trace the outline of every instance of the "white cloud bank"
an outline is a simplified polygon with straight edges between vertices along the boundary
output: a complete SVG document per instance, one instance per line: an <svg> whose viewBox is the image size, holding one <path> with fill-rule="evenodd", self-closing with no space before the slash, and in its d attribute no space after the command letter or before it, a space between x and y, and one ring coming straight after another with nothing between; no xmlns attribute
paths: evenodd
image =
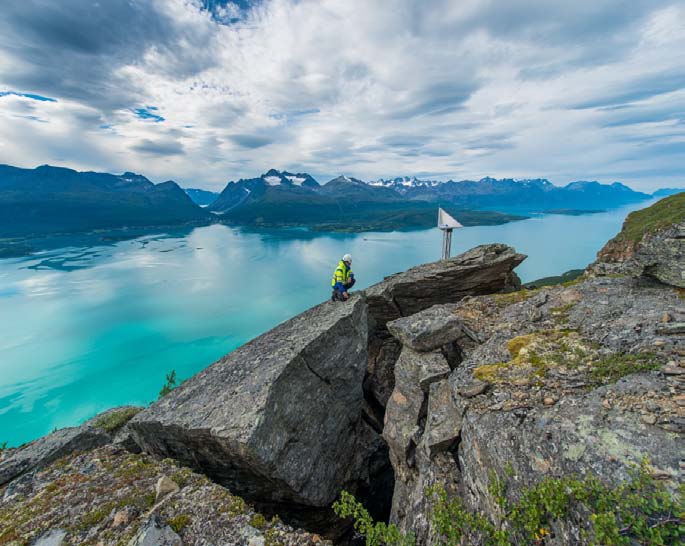
<svg viewBox="0 0 685 546"><path fill-rule="evenodd" d="M75 0L61 4L44 0L8 0L0 14L0 162L29 167L48 162L80 169L141 172L157 181L173 179L187 186L221 189L227 180L256 175L272 167L309 172L322 178L343 173L365 179L407 174L444 179L477 178L483 176L546 177L558 184L578 179L618 180L647 191L660 186L685 186L685 58L685 4L655 0L581 0L571 3L551 3L546 0L398 0L392 3L363 0L276 0L257 3L177 0ZM24 94L55 98L56 102L37 100Z"/></svg>

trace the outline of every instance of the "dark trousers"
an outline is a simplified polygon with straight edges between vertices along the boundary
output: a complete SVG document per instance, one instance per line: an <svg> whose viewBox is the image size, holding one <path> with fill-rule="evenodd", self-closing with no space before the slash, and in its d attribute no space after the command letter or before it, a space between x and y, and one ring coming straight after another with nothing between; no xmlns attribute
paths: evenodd
<svg viewBox="0 0 685 546"><path fill-rule="evenodd" d="M342 292L337 288L333 288L332 292L331 301L345 301ZM355 283L355 279L353 278L348 281L344 286L346 291L350 289Z"/></svg>

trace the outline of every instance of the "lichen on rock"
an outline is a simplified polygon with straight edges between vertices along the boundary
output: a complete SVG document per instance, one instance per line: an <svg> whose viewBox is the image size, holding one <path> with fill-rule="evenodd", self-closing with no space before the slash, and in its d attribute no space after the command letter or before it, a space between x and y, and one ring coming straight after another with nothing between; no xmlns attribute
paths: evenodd
<svg viewBox="0 0 685 546"><path fill-rule="evenodd" d="M253 508L226 489L209 481L206 477L178 467L171 461L159 461L145 455L132 454L119 447L105 446L79 454L69 455L0 489L0 544L7 546L24 546L49 536L60 537L60 544L118 546L159 544L199 546L209 543L242 546L252 538L270 536L273 542L291 546L327 544L311 534L293 529L277 520L264 519L264 525L258 530L251 523L257 515ZM173 475L183 470L187 478L182 487L169 492L156 503L155 486L161 477Z"/></svg>

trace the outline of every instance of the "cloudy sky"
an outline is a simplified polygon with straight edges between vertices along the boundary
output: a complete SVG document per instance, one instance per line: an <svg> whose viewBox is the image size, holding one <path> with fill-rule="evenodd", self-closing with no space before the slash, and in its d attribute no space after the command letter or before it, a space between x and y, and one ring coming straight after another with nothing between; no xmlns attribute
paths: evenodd
<svg viewBox="0 0 685 546"><path fill-rule="evenodd" d="M140 172L157 182L172 178L184 185L220 190L228 180L254 176L272 167L311 173L321 180L343 173L365 179L405 175L445 179L496 177L546 177L558 184L580 179L624 182L639 190L685 185L685 1L668 0L392 0L99 0L3 0L0 12L0 162L27 167L48 163L84 170Z"/></svg>

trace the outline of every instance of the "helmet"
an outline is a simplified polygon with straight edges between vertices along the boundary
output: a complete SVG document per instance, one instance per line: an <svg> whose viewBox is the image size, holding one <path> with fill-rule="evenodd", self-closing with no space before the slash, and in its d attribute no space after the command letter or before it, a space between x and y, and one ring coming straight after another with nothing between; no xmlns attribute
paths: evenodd
<svg viewBox="0 0 685 546"><path fill-rule="evenodd" d="M348 253L349 254L345 254L342 259L343 262L351 263L352 261L352 256Z"/></svg>

